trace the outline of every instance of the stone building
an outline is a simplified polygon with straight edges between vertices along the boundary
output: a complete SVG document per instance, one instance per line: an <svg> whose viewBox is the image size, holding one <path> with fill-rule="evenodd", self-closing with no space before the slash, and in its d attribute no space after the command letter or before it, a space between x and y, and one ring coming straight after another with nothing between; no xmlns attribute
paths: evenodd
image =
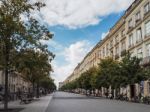
<svg viewBox="0 0 150 112"><path fill-rule="evenodd" d="M8 86L8 88L9 94L12 100L18 99L17 98L17 93L20 92L28 92L31 87L32 87L30 83L25 81L21 76L21 74L14 72L15 73L11 73L9 74L8 83L9 81ZM5 90L4 87L5 89L5 76L3 72L1 70L0 73L0 94L3 95Z"/></svg>
<svg viewBox="0 0 150 112"><path fill-rule="evenodd" d="M93 48L76 68L73 72L66 80L67 83L67 81L71 81L77 78L85 71L94 66L97 66L100 61L100 59L103 59L107 57L111 57L116 60L121 60L124 55L128 50L130 52L131 56L136 56L140 58L142 58L142 60L141 64L146 67L150 65L150 0L135 0L131 5L125 12L124 14L118 21L110 30L107 36L102 40ZM148 81L144 81L139 85L137 84L129 86L128 87L124 89L122 87L121 92L126 91L127 91L127 95L130 99L135 96L139 94L140 92L145 96L150 96L150 82Z"/></svg>

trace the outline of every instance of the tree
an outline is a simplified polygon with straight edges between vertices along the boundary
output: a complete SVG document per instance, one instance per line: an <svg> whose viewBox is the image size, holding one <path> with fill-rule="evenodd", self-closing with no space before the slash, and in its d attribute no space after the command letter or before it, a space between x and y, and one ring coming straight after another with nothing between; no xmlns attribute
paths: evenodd
<svg viewBox="0 0 150 112"><path fill-rule="evenodd" d="M109 88L109 87L112 83L112 77L114 76L116 69L115 68L116 62L111 58L105 58L107 59L102 59L100 63L99 64L99 73L98 73L100 81L102 82L100 83L102 87Z"/></svg>
<svg viewBox="0 0 150 112"><path fill-rule="evenodd" d="M120 86L122 87L126 87L128 85L134 85L136 83L140 84L142 80L143 81L147 79L146 74L144 70L140 64L141 61L142 60L136 57L130 57L132 56L128 53L122 60L121 64L120 62L121 72L121 77L122 75L121 80L122 81Z"/></svg>
<svg viewBox="0 0 150 112"><path fill-rule="evenodd" d="M150 80L150 67L147 67L143 70L145 71L146 79L149 80Z"/></svg>
<svg viewBox="0 0 150 112"><path fill-rule="evenodd" d="M44 88L46 92L47 91L52 91L56 90L56 85L54 84L54 80L52 79L48 76L44 77L40 80L40 87Z"/></svg>
<svg viewBox="0 0 150 112"><path fill-rule="evenodd" d="M82 84L82 88L86 90L86 94L87 94L87 90L91 90L92 87L90 82L91 80L91 73L88 71L85 72L81 74Z"/></svg>
<svg viewBox="0 0 150 112"><path fill-rule="evenodd" d="M141 81L146 80L146 75L143 68L140 66L140 61L142 60L136 57L131 57L130 53L129 55L128 53L122 60L122 62L120 64L121 68L122 80L122 85L120 86L132 85L136 83L140 83Z"/></svg>
<svg viewBox="0 0 150 112"><path fill-rule="evenodd" d="M22 74L23 79L25 79L27 81L31 82L33 86L33 96L34 94L35 83L37 86L37 99L39 96L39 84L41 79L46 77L49 76L49 75L52 70L51 63L50 65L51 61L51 57L53 60L54 56L50 53L40 51L36 51L33 49L27 49L20 52L20 56L19 54L16 61L16 65L15 65L18 72Z"/></svg>
<svg viewBox="0 0 150 112"><path fill-rule="evenodd" d="M92 89L96 89L96 85L95 80L96 82L95 77L97 75L98 71L97 67L93 67L88 70L87 71L88 74L91 75L90 80L90 84Z"/></svg>
<svg viewBox="0 0 150 112"><path fill-rule="evenodd" d="M95 77L96 87L97 89L101 89L101 87L104 87L108 90L109 87L111 86L112 89L116 89L120 87L120 82L121 84L120 80L120 76L121 78L120 73L120 68L119 63L111 58L105 58L107 59L102 59L100 63L99 64L99 69L98 73Z"/></svg>
<svg viewBox="0 0 150 112"><path fill-rule="evenodd" d="M80 89L78 88L83 89L85 89L86 91L86 95L87 93L87 89L88 90L92 91L90 90L94 89L94 83L95 85L93 76L96 75L97 71L97 68L93 67L94 68L91 68L85 72L80 75L80 77L73 81L68 83L61 88L61 90L67 90L71 91L75 89Z"/></svg>
<svg viewBox="0 0 150 112"><path fill-rule="evenodd" d="M1 55L2 53L1 59L4 61L0 61L1 63L1 68L5 73L5 94L4 107L6 111L8 107L8 78L9 70L13 67L12 62L15 61L10 58L15 56L12 56L14 50L18 51L27 47L30 48L38 48L43 50L47 50L45 45L42 45L39 40L45 39L46 40L47 40L53 37L52 36L51 34L45 26L39 24L39 22L32 17L31 12L33 10L40 10L41 6L42 7L46 5L39 2L32 4L27 1L29 0L1 0L0 11L0 27L1 25L0 32L0 43L2 43L1 46ZM21 16L22 15L26 16L27 20L26 22L22 21Z"/></svg>

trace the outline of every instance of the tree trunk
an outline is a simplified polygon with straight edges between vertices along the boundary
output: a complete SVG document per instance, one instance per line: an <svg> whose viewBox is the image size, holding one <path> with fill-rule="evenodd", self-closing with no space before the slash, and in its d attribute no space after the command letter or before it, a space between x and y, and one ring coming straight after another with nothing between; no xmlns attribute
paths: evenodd
<svg viewBox="0 0 150 112"><path fill-rule="evenodd" d="M9 47L6 43L5 49L4 53L5 51L5 88L4 101L4 110L7 110L8 108L8 75L9 73L8 72L9 68L8 70L9 66Z"/></svg>
<svg viewBox="0 0 150 112"><path fill-rule="evenodd" d="M7 110L8 108L8 70L6 66L5 71L5 89L4 102L4 109Z"/></svg>
<svg viewBox="0 0 150 112"><path fill-rule="evenodd" d="M35 92L35 86L33 81L32 86L32 95L34 98Z"/></svg>
<svg viewBox="0 0 150 112"><path fill-rule="evenodd" d="M39 98L39 81L37 84L37 91L36 98Z"/></svg>

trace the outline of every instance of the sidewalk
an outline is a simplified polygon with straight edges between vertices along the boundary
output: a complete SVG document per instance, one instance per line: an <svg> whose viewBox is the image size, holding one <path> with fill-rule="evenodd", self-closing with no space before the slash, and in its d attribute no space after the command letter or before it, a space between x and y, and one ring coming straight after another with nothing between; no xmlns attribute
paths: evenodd
<svg viewBox="0 0 150 112"><path fill-rule="evenodd" d="M20 101L16 101L12 102L9 103L9 108L23 108L23 110L19 112L45 112L53 96L53 94L50 95L46 95L48 96L41 97L38 99L36 99L32 102L28 104L20 104ZM0 104L0 108L4 108L2 106L4 105Z"/></svg>

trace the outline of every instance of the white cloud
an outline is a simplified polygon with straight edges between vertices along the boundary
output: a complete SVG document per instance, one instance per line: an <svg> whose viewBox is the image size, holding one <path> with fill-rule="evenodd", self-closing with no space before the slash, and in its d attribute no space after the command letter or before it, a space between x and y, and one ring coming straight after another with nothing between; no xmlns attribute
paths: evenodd
<svg viewBox="0 0 150 112"><path fill-rule="evenodd" d="M112 13L118 13L126 9L133 1L134 0L60 0L43 0L43 2L45 2L47 6L43 8L42 9L40 14L36 12L36 13L33 14L34 16L43 22L46 23L51 26L58 25L67 26L65 27L73 28L86 27L86 26L98 24L101 20L102 18L100 17L106 16ZM41 18L43 19L40 19Z"/></svg>
<svg viewBox="0 0 150 112"><path fill-rule="evenodd" d="M67 61L73 64L76 64L82 60L84 55L86 55L87 51L89 51L90 42L89 44L89 42L84 40L85 41L80 41L73 44L69 46L71 47L65 49L64 55L66 60Z"/></svg>
<svg viewBox="0 0 150 112"><path fill-rule="evenodd" d="M70 75L71 75L71 74L76 66L77 66L78 63L81 62L84 57L89 51L92 47L92 45L88 42L90 41L85 41L85 40L83 41L79 41L70 45L68 48L64 48L64 52L63 50L62 55L63 59L64 57L65 63L66 64L62 65L58 62L54 61L53 63L54 73L53 72L52 76L55 80L58 85L58 82L63 81Z"/></svg>

